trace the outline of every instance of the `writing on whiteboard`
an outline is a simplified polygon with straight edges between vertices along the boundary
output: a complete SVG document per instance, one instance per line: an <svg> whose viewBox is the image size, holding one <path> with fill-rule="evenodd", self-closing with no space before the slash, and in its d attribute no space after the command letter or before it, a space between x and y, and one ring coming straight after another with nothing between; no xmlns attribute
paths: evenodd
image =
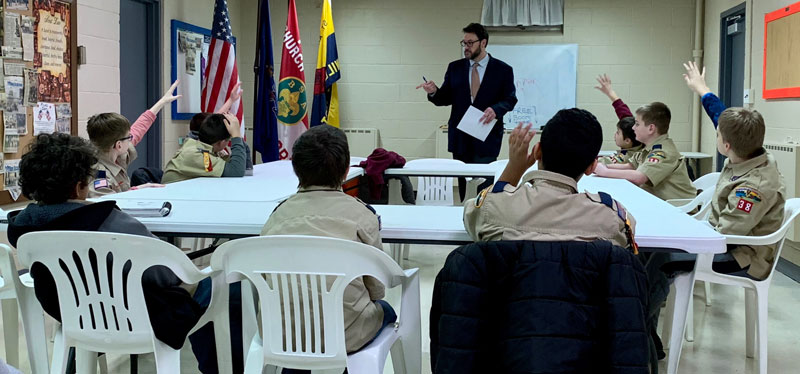
<svg viewBox="0 0 800 374"><path fill-rule="evenodd" d="M576 107L577 61L577 44L567 45L490 45L487 49L492 56L509 64L513 69L516 94L518 101L514 109L504 115L504 124L506 128L513 128L520 122L530 122L536 127L542 126L560 109Z"/></svg>

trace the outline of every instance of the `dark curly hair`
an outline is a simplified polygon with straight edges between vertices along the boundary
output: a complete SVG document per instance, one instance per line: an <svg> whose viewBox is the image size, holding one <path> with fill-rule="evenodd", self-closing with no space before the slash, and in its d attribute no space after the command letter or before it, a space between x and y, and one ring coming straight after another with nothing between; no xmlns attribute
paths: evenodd
<svg viewBox="0 0 800 374"><path fill-rule="evenodd" d="M62 203L69 199L77 183L87 184L94 173L93 166L98 160L96 148L87 141L79 137L60 133L40 134L27 148L26 152L21 158L19 169L19 182L24 196L41 204L53 204Z"/></svg>

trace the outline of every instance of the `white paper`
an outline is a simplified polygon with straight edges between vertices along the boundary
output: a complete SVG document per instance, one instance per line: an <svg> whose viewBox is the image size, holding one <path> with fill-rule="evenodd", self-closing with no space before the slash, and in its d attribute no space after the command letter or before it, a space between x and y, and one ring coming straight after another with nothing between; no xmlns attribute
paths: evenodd
<svg viewBox="0 0 800 374"><path fill-rule="evenodd" d="M484 113L484 112L472 106L470 106L457 126L458 129L479 140L484 142L496 122L496 119L491 120L488 124L483 124L480 120Z"/></svg>
<svg viewBox="0 0 800 374"><path fill-rule="evenodd" d="M33 112L34 120L34 135L38 135L44 133L52 134L55 130L56 117L55 110L55 106L53 103L39 102L34 108Z"/></svg>

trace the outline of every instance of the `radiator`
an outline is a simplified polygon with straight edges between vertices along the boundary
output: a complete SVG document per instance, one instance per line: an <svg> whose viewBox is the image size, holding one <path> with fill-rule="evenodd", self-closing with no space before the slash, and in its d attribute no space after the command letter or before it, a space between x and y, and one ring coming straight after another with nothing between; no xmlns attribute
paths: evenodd
<svg viewBox="0 0 800 374"><path fill-rule="evenodd" d="M452 159L452 154L447 151L448 139L448 133L449 129L445 129L439 128L436 133L436 158L445 158ZM499 159L508 159L508 140L511 133L512 129L505 129L498 158ZM542 131L539 130L532 141L531 146L540 139L539 136Z"/></svg>
<svg viewBox="0 0 800 374"><path fill-rule="evenodd" d="M800 169L797 168L800 166L800 144L774 143L765 143L764 148L773 156L784 179L786 190L786 194L785 199L796 197L799 190L800 192L800 178ZM787 239L795 242L800 242L800 222L796 221L789 230L787 234Z"/></svg>
<svg viewBox="0 0 800 374"><path fill-rule="evenodd" d="M342 131L344 131L347 137L351 156L362 157L368 157L378 145L378 130L374 128L343 128Z"/></svg>

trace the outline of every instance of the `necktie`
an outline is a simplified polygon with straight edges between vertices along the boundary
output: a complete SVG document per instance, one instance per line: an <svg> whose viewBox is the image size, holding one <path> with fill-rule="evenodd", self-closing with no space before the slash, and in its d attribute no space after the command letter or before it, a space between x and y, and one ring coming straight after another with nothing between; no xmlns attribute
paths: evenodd
<svg viewBox="0 0 800 374"><path fill-rule="evenodd" d="M478 63L474 63L471 75L471 94L473 102L477 96L478 91L480 87L480 79L478 71L478 67L479 65Z"/></svg>

